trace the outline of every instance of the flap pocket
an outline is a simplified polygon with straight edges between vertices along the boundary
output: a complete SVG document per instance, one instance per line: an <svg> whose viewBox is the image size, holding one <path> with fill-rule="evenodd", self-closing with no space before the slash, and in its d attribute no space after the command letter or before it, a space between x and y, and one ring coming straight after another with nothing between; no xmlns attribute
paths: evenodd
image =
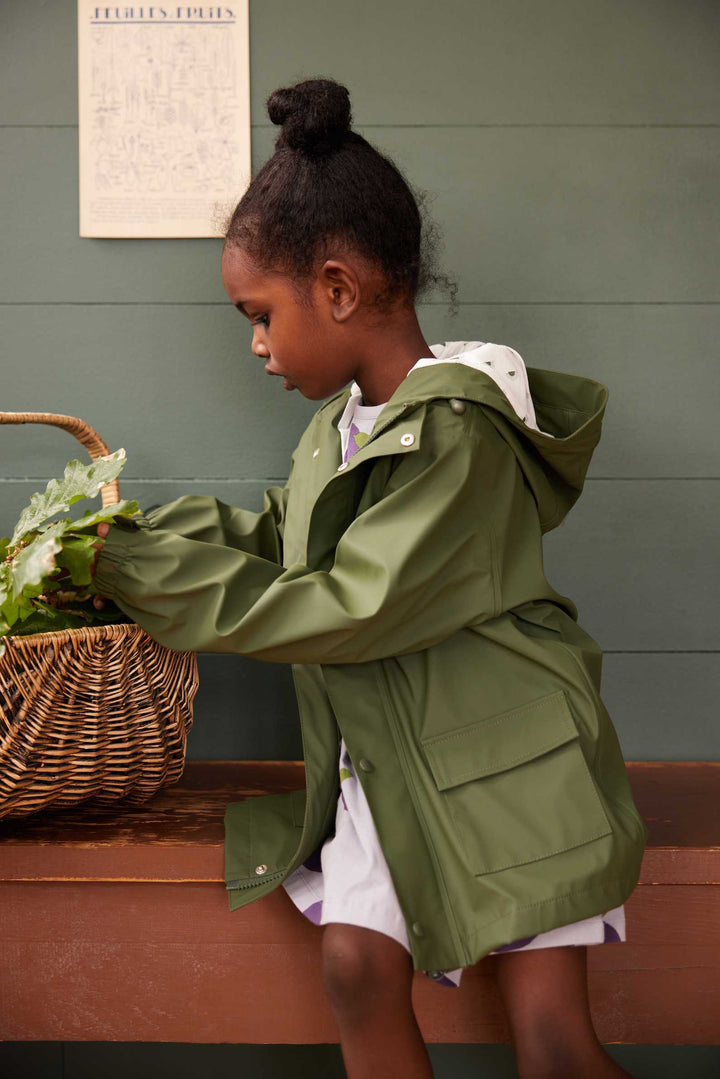
<svg viewBox="0 0 720 1079"><path fill-rule="evenodd" d="M589 842L613 831L581 747L579 732L563 688L524 705L440 735L421 741L431 773L454 825L454 834L475 876L542 859Z"/></svg>
<svg viewBox="0 0 720 1079"><path fill-rule="evenodd" d="M519 707L490 717L474 724L424 740L422 744L438 788L443 790L464 782L511 768L579 736L578 731L567 704L564 691L560 690Z"/></svg>

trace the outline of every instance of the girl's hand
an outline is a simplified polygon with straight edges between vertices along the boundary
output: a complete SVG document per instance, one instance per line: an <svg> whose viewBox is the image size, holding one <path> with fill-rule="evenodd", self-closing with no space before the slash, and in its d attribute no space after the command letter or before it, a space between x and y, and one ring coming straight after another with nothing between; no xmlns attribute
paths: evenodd
<svg viewBox="0 0 720 1079"><path fill-rule="evenodd" d="M98 550L90 568L91 577L94 577L100 552L105 543L96 543L91 545ZM109 529L109 523L103 522L98 525L97 530L98 535L102 537L103 541L107 536ZM101 595L97 594L93 596L93 605L99 610L104 608L105 602Z"/></svg>

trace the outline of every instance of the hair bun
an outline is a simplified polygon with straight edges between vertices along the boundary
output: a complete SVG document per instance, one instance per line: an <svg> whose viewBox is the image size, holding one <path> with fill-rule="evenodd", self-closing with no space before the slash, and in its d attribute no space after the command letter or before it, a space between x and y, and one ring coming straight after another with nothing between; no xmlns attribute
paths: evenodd
<svg viewBox="0 0 720 1079"><path fill-rule="evenodd" d="M273 124L282 125L282 130L275 144L276 150L285 147L299 150L307 154L326 153L338 148L350 130L351 120L350 98L347 88L331 79L309 79L287 88L276 89L267 100L267 112Z"/></svg>

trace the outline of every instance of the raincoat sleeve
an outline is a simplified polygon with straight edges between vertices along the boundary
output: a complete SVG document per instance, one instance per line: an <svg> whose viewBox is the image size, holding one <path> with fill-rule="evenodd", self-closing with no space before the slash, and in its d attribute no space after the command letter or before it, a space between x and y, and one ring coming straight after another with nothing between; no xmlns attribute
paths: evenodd
<svg viewBox="0 0 720 1079"><path fill-rule="evenodd" d="M502 609L496 555L496 527L509 528L510 521L492 521L498 512L507 516L512 500L496 498L498 440L506 448L516 473L515 457L487 420L479 425L480 409L469 408L463 417L455 416L446 408L429 410L417 450L398 456L382 498L352 521L336 544L334 564L327 570L313 570L300 562L284 567L252 550L216 540L244 536L242 522L226 532L198 530L184 536L160 524L169 520L160 510L150 511L142 527L134 532L111 526L97 563L95 586L160 643L172 649L242 654L262 660L291 663L357 663L424 649L453 635L459 628L494 617Z"/></svg>
<svg viewBox="0 0 720 1079"><path fill-rule="evenodd" d="M211 544L222 545L257 556L277 564L282 564L283 527L289 487L287 483L285 487L271 486L264 491L263 510L256 512L231 506L215 497L199 494L185 495L171 502L147 511L136 522L140 529L166 530L188 539Z"/></svg>

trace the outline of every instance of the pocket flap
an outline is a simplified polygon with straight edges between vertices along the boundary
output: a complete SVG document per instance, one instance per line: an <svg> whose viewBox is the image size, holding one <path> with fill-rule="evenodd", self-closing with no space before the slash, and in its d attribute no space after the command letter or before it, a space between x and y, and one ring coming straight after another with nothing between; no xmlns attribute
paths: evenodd
<svg viewBox="0 0 720 1079"><path fill-rule="evenodd" d="M564 690L561 689L526 704L443 734L422 740L422 745L437 786L441 790L516 766L579 736L576 725L568 705Z"/></svg>

